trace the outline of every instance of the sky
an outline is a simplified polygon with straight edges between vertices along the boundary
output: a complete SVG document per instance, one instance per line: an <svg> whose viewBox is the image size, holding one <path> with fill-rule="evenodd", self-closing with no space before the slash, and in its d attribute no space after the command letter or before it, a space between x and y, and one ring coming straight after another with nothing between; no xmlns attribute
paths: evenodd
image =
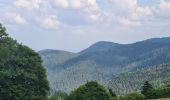
<svg viewBox="0 0 170 100"><path fill-rule="evenodd" d="M170 37L170 0L0 0L0 21L7 29L7 31L11 37L17 40L18 42L28 46L37 51L44 49L52 49L69 51L74 52L78 52L86 48L96 42L101 41L109 41L124 44L126 44L151 38L166 37Z"/></svg>

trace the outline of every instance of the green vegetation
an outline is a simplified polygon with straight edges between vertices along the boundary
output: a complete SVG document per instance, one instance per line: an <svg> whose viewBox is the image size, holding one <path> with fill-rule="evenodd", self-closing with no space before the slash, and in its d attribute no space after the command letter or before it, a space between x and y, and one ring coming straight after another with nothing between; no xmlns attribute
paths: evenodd
<svg viewBox="0 0 170 100"><path fill-rule="evenodd" d="M130 93L132 94L128 94L124 96L119 97L119 99L117 100L146 100L144 95L139 93Z"/></svg>
<svg viewBox="0 0 170 100"><path fill-rule="evenodd" d="M143 87L142 88L141 94L142 92L143 96L144 94L147 99L149 95L149 93L153 88L151 84L147 81L146 81Z"/></svg>
<svg viewBox="0 0 170 100"><path fill-rule="evenodd" d="M101 66L97 67L96 63L91 64L90 60L86 61L83 61L83 63L87 63L87 65L78 66L68 69L68 65L74 65L74 61L87 59L88 55L84 52L76 55L72 53L59 51L54 51L48 50L44 53L45 52L40 52L43 58L54 62L56 58L59 61L50 65L49 69L52 70L57 63L61 67L54 68L59 70L62 69L63 74L71 76L75 74L80 75L77 77L73 77L68 80L74 81L78 79L86 79L91 78L90 73L95 74L91 80L98 79L101 84L104 80L106 87L109 87L107 91L104 86L100 85L97 81L92 81L80 86L72 91L69 95L67 93L59 91L49 96L49 85L48 83L45 69L43 68L41 59L39 55L28 47L18 43L17 41L10 38L6 32L6 28L0 24L0 100L142 100L151 99L166 98L170 98L170 85L168 85L170 82L170 63L139 69L133 66L129 72L125 72L121 74L114 75L109 73L113 72L106 68L100 70ZM154 52L156 59L157 54L163 53L160 60L164 59L162 57L164 53L158 49ZM167 54L165 58L165 62L169 60L169 55ZM49 54L54 56L54 59L48 59ZM162 50L168 51L170 48L166 47ZM100 56L96 60L100 65ZM106 73L101 72L106 69L107 75L103 75ZM89 66L95 65L96 66L86 68L89 64ZM44 64L50 64L50 62L44 62ZM142 86L141 94L139 91ZM96 56L104 54L100 54L103 50ZM66 61L68 63L61 64ZM61 78L64 79L61 73ZM124 55L130 55L129 53ZM150 82L146 81L150 79ZM64 86L61 81L60 86L61 84ZM120 94L122 96L116 96ZM148 51L152 49L151 47ZM71 63L68 61L70 59ZM107 46L110 48L110 45ZM153 57L151 53L150 57L151 56ZM56 73L54 69L53 73L54 72ZM62 58L58 58L58 56ZM64 83L68 85L68 83ZM164 42L167 43L167 41Z"/></svg>
<svg viewBox="0 0 170 100"><path fill-rule="evenodd" d="M151 99L166 98L170 98L170 85L165 85L157 88L153 88L153 86L147 81L143 84L142 88L141 93L137 92L135 92L128 94L120 96L117 97L115 93L111 90L113 89L108 88L108 90L104 89L104 87L100 85L96 82L91 81L93 82L88 82L84 85L80 86L79 88L71 92L71 94L66 98L68 99L60 99L63 100L146 100ZM55 99L53 100L57 100L59 99ZM66 94L65 97L67 96ZM107 92L108 91L110 92Z"/></svg>
<svg viewBox="0 0 170 100"><path fill-rule="evenodd" d="M143 87L142 86L142 90L141 93L136 93L138 92L131 93L123 96L117 97L116 97L112 100L147 100L145 99L149 100L147 99L152 100L150 99L157 100L155 99L163 100L165 99L161 99L158 98L170 98L170 85L160 86L162 87L157 88L153 88L151 84L147 81L146 81ZM170 99L166 99L165 100L169 100Z"/></svg>
<svg viewBox="0 0 170 100"><path fill-rule="evenodd" d="M161 98L159 99L151 99L154 100L170 100L170 98Z"/></svg>
<svg viewBox="0 0 170 100"><path fill-rule="evenodd" d="M68 100L111 100L111 96L110 95L104 87L100 85L96 82L95 82L91 81L93 82L88 82L84 85L81 86L77 89L71 92L71 93L68 98Z"/></svg>
<svg viewBox="0 0 170 100"><path fill-rule="evenodd" d="M9 37L6 31L5 27L3 27L0 23L0 100L43 100L47 99L47 96L49 92L49 87L48 82L46 76L46 72L42 65L42 63L41 59L38 54L26 46L23 45L18 43L16 41Z"/></svg>
<svg viewBox="0 0 170 100"><path fill-rule="evenodd" d="M63 51L55 50L43 50L39 52L44 62L44 65L47 69L48 73L48 77L50 84L51 90L55 92L60 90L66 92L70 92L87 81L85 80L95 80L106 86L111 79L112 83L111 86L115 93L119 95L123 95L135 91L139 91L141 87L146 80L149 80L153 86L157 86L162 85L166 83L166 81L170 80L170 72L169 74L170 67L163 67L162 69L160 64L162 64L170 62L170 38L156 38L143 41L131 44L124 44L126 45L112 43L108 42L99 42L82 51L78 53L72 53ZM157 67L151 68L151 67L157 65L161 67Z"/></svg>
<svg viewBox="0 0 170 100"><path fill-rule="evenodd" d="M67 93L60 91L57 92L53 94L53 95L49 97L49 100L66 100L68 96Z"/></svg>
<svg viewBox="0 0 170 100"><path fill-rule="evenodd" d="M152 89L147 92L146 98L151 99L165 98L170 98L170 86L168 85L164 86L160 86L162 87Z"/></svg>
<svg viewBox="0 0 170 100"><path fill-rule="evenodd" d="M116 95L112 90L111 88L108 88L110 94L113 98L117 96Z"/></svg>
<svg viewBox="0 0 170 100"><path fill-rule="evenodd" d="M164 64L148 67L150 68L143 68L139 69L136 71L130 72L126 72L112 77L112 80L109 81L108 84L116 94L123 95L134 92L135 91L140 91L141 89L141 88L145 82L145 81L149 80L150 84L152 84L153 87L157 88L161 86L166 85L170 83L170 63L166 63L168 64Z"/></svg>
<svg viewBox="0 0 170 100"><path fill-rule="evenodd" d="M70 95L65 94L67 93L62 92L58 92L51 96L50 96L49 100L146 100L144 95L140 93L136 92L132 93L122 96L117 97L112 91L111 93L112 90L111 89L107 90L102 86L96 82L94 81L90 81L92 82L87 82L86 84L82 85L78 88L71 92ZM110 92L108 92L109 90Z"/></svg>

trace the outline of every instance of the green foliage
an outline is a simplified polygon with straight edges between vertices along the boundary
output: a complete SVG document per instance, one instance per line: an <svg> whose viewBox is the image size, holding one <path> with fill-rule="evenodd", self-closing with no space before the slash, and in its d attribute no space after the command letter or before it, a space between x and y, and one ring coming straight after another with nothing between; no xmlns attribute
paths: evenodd
<svg viewBox="0 0 170 100"><path fill-rule="evenodd" d="M170 96L170 87L168 86L163 86L155 89L151 89L151 90L147 92L147 97L148 99L152 99L165 98L169 98Z"/></svg>
<svg viewBox="0 0 170 100"><path fill-rule="evenodd" d="M164 64L148 67L150 68L143 68L136 70L138 71L131 72L127 72L114 76L113 77L111 81L109 79L109 87L111 87L114 92L119 95L123 95L134 92L135 91L139 91L143 88L141 88L144 84L145 81L149 80L149 83L153 85L152 86L156 88L170 83L170 63L166 63L168 64Z"/></svg>
<svg viewBox="0 0 170 100"><path fill-rule="evenodd" d="M111 100L119 100L119 97L112 97Z"/></svg>
<svg viewBox="0 0 170 100"><path fill-rule="evenodd" d="M144 95L139 93L130 93L132 94L128 94L124 96L119 98L119 100L146 100Z"/></svg>
<svg viewBox="0 0 170 100"><path fill-rule="evenodd" d="M95 82L91 81L93 82L88 82L84 85L81 86L77 89L71 92L70 96L69 94L68 100L110 100L111 98L109 94L103 86L102 86L96 82Z"/></svg>
<svg viewBox="0 0 170 100"><path fill-rule="evenodd" d="M146 81L143 87L142 88L141 94L142 92L143 96L144 94L147 99L148 97L148 91L149 93L151 89L153 89L152 85L147 81Z"/></svg>
<svg viewBox="0 0 170 100"><path fill-rule="evenodd" d="M117 96L116 95L112 90L111 88L108 88L110 94L113 98Z"/></svg>
<svg viewBox="0 0 170 100"><path fill-rule="evenodd" d="M9 36L8 35L6 32L6 28L2 26L1 22L0 25L0 38L5 37Z"/></svg>
<svg viewBox="0 0 170 100"><path fill-rule="evenodd" d="M67 93L60 91L57 92L51 96L50 96L49 100L66 100L67 96L68 97Z"/></svg>
<svg viewBox="0 0 170 100"><path fill-rule="evenodd" d="M7 35L4 27L0 24L0 100L43 100L47 99L47 95L49 90L49 87L48 82L46 76L46 72L42 65L42 63L41 59L38 54L29 48L25 46L18 43Z"/></svg>

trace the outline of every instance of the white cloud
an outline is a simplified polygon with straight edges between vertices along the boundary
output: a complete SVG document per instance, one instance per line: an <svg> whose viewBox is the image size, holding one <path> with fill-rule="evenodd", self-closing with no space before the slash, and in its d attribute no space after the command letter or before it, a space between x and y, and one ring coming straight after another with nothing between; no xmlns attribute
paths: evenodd
<svg viewBox="0 0 170 100"><path fill-rule="evenodd" d="M21 24L25 24L27 22L25 18L20 15L20 14L12 12L7 12L5 13L6 19L6 20L12 22L12 23Z"/></svg>
<svg viewBox="0 0 170 100"><path fill-rule="evenodd" d="M132 21L128 19L124 18L120 18L119 21L120 25L126 27L140 26L142 24L138 21Z"/></svg>
<svg viewBox="0 0 170 100"><path fill-rule="evenodd" d="M147 7L137 7L137 9L136 10L139 15L140 15L140 14L145 16L149 15L153 15L152 14L151 8Z"/></svg>
<svg viewBox="0 0 170 100"><path fill-rule="evenodd" d="M96 0L88 0L88 5L93 6L97 6Z"/></svg>
<svg viewBox="0 0 170 100"><path fill-rule="evenodd" d="M144 6L139 6L138 4L138 0L109 0L111 5L112 5L111 11L113 11L109 13L113 13L113 16L109 18L114 22L116 22L124 27L140 26L142 23L142 21L150 19L151 16L152 18L153 13L152 8L148 6L142 7Z"/></svg>
<svg viewBox="0 0 170 100"><path fill-rule="evenodd" d="M151 16L153 13L151 8L147 7L138 7L133 11L135 12L130 13L130 18L134 20L138 20L138 21L144 18Z"/></svg>
<svg viewBox="0 0 170 100"><path fill-rule="evenodd" d="M83 1L81 0L54 0L55 6L63 8L66 8L64 9L69 8L78 9L83 7L84 5L83 6Z"/></svg>
<svg viewBox="0 0 170 100"><path fill-rule="evenodd" d="M118 24L123 26L121 27L140 26L142 22L142 21L147 20L151 17L154 16L154 11L153 11L152 7L148 6L143 7L138 5L138 0L108 0L108 3L112 5L110 8L111 9L110 11L106 11L102 10L96 1L97 0L49 0L48 3L55 5L57 8L54 10L53 8L49 8L45 11L50 11L53 13L47 13L53 15L58 16L57 13L54 12L59 10L57 9L60 8L65 8L61 10L67 10L66 12L64 11L63 14L67 12L68 14L70 9L75 10L75 9L81 11L79 14L82 19L82 20L89 21L91 25L92 23L95 24L104 23L109 25ZM43 3L43 0L16 0L15 3L18 7L23 7L29 9L31 9L40 8L42 3ZM60 23L60 21L58 21L57 17L47 16L42 18L44 19L42 23L42 25L47 27L50 28L57 28ZM160 9L167 9L169 6L168 2L164 0L162 0L162 1L160 4ZM67 22L63 22L66 24L67 24ZM154 9L154 10L158 10L159 9ZM80 17L79 21L81 19ZM113 14L108 14L111 13Z"/></svg>
<svg viewBox="0 0 170 100"><path fill-rule="evenodd" d="M111 9L115 10L113 11L119 14L121 13L125 13L129 12L127 13L134 11L137 6L137 0L109 0L112 4L113 8Z"/></svg>
<svg viewBox="0 0 170 100"><path fill-rule="evenodd" d="M69 11L70 9L80 11L82 11L78 14L81 14L81 17L86 19L86 21L96 22L101 21L102 13L101 15L102 11L100 11L100 10L96 1L97 0L55 0L54 3L55 1L55 5L58 9L58 7L63 8L65 8L63 9Z"/></svg>
<svg viewBox="0 0 170 100"><path fill-rule="evenodd" d="M144 4L146 5L139 4L138 0L96 0L79 0L11 0L1 0L0 7L0 18L4 23L6 25L15 25L15 29L17 32L13 31L9 32L16 35L16 40L18 36L24 41L28 39L23 39L24 35L29 34L32 44L37 48L37 44L32 42L38 42L33 40L32 38L35 38L35 32L37 36L44 36L38 40L42 43L47 36L49 36L49 41L53 41L48 43L48 45L56 41L59 43L64 43L64 46L69 46L65 43L60 41L67 39L74 44L78 43L82 44L82 38L76 35L81 33L81 36L86 38L83 38L84 43L87 43L87 38L94 41L103 40L108 40L115 41L115 40L127 42L128 40L132 41L132 38L136 40L140 38L152 37L161 36L155 34L160 34L163 36L169 36L170 30L169 28L170 24L170 0L163 0L159 3L155 3L159 0L149 0L154 2L156 2L151 5ZM16 33L23 33L23 36L19 35L15 34ZM50 35L46 35L43 33L53 33ZM23 24L26 23L26 25L16 25L19 24ZM43 44L38 46L44 46ZM47 46L43 47L47 49ZM123 38L126 37L126 39Z"/></svg>
<svg viewBox="0 0 170 100"><path fill-rule="evenodd" d="M55 6L63 8L68 8L69 7L69 3L68 0L54 0L54 2Z"/></svg>
<svg viewBox="0 0 170 100"><path fill-rule="evenodd" d="M165 10L170 10L170 1L161 0L161 2L159 6L160 6L160 9Z"/></svg>
<svg viewBox="0 0 170 100"><path fill-rule="evenodd" d="M90 15L90 19L94 21L98 21L100 16L98 15Z"/></svg>
<svg viewBox="0 0 170 100"><path fill-rule="evenodd" d="M73 8L77 9L83 7L83 3L82 0L68 0L70 1L69 4L70 2L70 7Z"/></svg>
<svg viewBox="0 0 170 100"><path fill-rule="evenodd" d="M96 0L55 0L53 1L56 7L60 7L65 9L68 8L75 9L79 9L84 7L93 6L97 6Z"/></svg>
<svg viewBox="0 0 170 100"><path fill-rule="evenodd" d="M40 22L43 27L46 28L53 29L57 29L59 27L60 23L57 19L57 16L53 15L49 15L44 17L43 17L39 19L38 18L38 22Z"/></svg>
<svg viewBox="0 0 170 100"><path fill-rule="evenodd" d="M36 9L40 8L40 7L43 2L43 0L15 0L14 2L14 6L15 4L18 8L19 7L25 8L30 10L31 9Z"/></svg>

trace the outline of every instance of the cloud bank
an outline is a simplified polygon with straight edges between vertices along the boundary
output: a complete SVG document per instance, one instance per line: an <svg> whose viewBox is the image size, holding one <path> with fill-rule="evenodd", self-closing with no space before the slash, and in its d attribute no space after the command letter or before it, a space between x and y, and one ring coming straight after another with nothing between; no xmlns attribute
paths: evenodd
<svg viewBox="0 0 170 100"><path fill-rule="evenodd" d="M6 0L0 0L0 14L1 16L0 21L8 27L9 31L13 37L22 42L30 46L36 50L47 48L58 49L63 49L71 51L78 51L97 41L104 40L117 42L124 43L128 43L144 39L153 37L157 37L170 36L170 28L169 30L170 22L170 0L12 0L14 1ZM36 40L36 37L40 37L38 40L37 44L34 43L27 40L28 37L31 40ZM46 46L40 44L44 42ZM46 42L43 40L46 39Z"/></svg>

